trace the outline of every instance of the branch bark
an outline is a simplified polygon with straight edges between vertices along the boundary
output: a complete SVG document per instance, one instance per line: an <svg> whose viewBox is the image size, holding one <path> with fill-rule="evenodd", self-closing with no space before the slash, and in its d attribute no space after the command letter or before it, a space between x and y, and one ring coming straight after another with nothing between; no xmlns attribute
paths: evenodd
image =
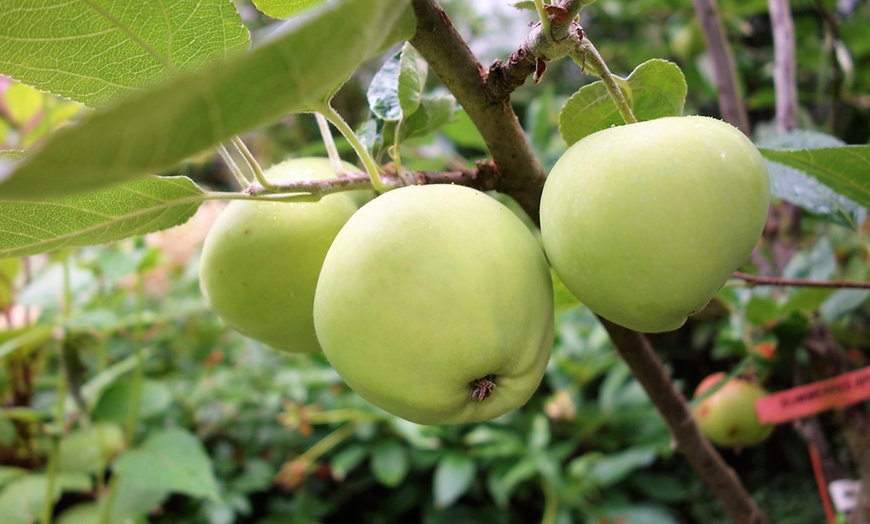
<svg viewBox="0 0 870 524"><path fill-rule="evenodd" d="M798 106L797 97L794 25L788 0L768 0L774 43L774 84L776 95L776 117L777 127L780 132L787 132L797 127L797 110Z"/></svg>
<svg viewBox="0 0 870 524"><path fill-rule="evenodd" d="M425 0L413 0L412 4L417 18L417 30L411 42L468 114L485 140L498 172L495 186L497 190L514 198L533 221L537 223L541 193L546 175L534 154L517 117L510 105L509 97L493 95L487 84L488 71L482 66L456 31L451 21L436 2Z"/></svg>
<svg viewBox="0 0 870 524"><path fill-rule="evenodd" d="M751 133L748 116L745 105L739 92L733 55L732 50L725 34L716 0L693 0L694 7L702 28L713 65L713 76L719 96L720 111L723 119L736 127L749 137Z"/></svg>
<svg viewBox="0 0 870 524"><path fill-rule="evenodd" d="M411 42L466 111L484 138L500 175L496 180L496 189L514 197L537 222L541 191L545 176L510 104L509 90L494 93L487 81L491 70L484 69L455 30L447 15L434 0L412 0L417 19L417 31ZM734 473L700 433L688 404L673 384L644 335L602 320L618 350L670 428L677 448L716 495L732 519L741 524L766 524L766 520L747 493Z"/></svg>
<svg viewBox="0 0 870 524"><path fill-rule="evenodd" d="M665 420L671 433L675 449L681 454L718 499L731 519L740 524L767 524L767 519L760 511L744 488L735 473L700 432L689 404L674 386L647 338L641 334L600 318L620 355L630 368L633 375L643 387L653 404Z"/></svg>

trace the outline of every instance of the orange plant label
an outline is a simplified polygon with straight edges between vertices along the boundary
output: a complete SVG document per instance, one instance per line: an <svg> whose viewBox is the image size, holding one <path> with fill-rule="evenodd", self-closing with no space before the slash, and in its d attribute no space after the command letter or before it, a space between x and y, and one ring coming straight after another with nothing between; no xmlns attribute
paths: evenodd
<svg viewBox="0 0 870 524"><path fill-rule="evenodd" d="M808 384L769 395L756 401L755 407L760 424L776 424L812 415L826 410L844 407L866 399L870 398L870 366L844 374L833 378Z"/></svg>

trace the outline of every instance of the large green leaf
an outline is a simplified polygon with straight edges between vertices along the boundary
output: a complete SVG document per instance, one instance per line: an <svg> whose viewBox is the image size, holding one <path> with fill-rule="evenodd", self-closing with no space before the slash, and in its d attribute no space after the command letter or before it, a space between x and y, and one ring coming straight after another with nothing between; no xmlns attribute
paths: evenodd
<svg viewBox="0 0 870 524"><path fill-rule="evenodd" d="M669 116L678 116L682 114L687 91L687 85L683 73L676 64L660 59L653 59L639 65L620 86L636 118L640 121L644 121ZM583 87L566 102L559 115L559 130L564 140L569 145L594 132L625 123L615 104L608 95L603 83L599 80Z"/></svg>
<svg viewBox="0 0 870 524"><path fill-rule="evenodd" d="M24 256L64 247L98 244L168 228L181 224L191 217L205 197L200 188L186 177L165 177L149 176L89 193L32 201L16 201L0 199L0 258Z"/></svg>
<svg viewBox="0 0 870 524"><path fill-rule="evenodd" d="M870 146L843 146L814 149L788 150L759 149L766 159L800 170L817 179L838 193L865 207L870 207Z"/></svg>
<svg viewBox="0 0 870 524"><path fill-rule="evenodd" d="M279 119L287 113L303 110L348 76L363 61L382 49L393 38L408 38L414 30L413 18L408 16L407 1L383 0L348 0L323 10L292 29L245 53L237 53L225 61L179 76L125 98L111 108L91 113L79 124L58 132L35 154L6 174L0 163L0 196L12 199L41 198L89 190L163 170L192 155L210 148L235 135Z"/></svg>
<svg viewBox="0 0 870 524"><path fill-rule="evenodd" d="M140 447L126 451L115 460L113 468L116 474L120 475L123 481L143 489L158 491L164 490L196 497L204 497L218 501L217 485L209 457L202 445L192 433L179 429L169 429L152 433Z"/></svg>
<svg viewBox="0 0 870 524"><path fill-rule="evenodd" d="M15 79L43 90L93 106L103 105L142 86L167 77L180 70L192 70L209 61L224 58L232 52L246 48L249 44L248 32L231 0L180 0L119 2L114 0L4 0L0 16L0 72Z"/></svg>

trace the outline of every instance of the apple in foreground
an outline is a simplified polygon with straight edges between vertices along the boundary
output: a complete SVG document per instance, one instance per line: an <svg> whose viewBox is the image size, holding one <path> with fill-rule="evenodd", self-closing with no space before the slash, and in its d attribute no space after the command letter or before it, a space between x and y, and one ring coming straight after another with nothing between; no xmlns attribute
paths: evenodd
<svg viewBox="0 0 870 524"><path fill-rule="evenodd" d="M334 237L358 207L357 202L346 192L327 195L316 202L294 202L236 201L229 204L212 226L204 242L200 265L200 287L209 306L227 325L241 333L275 348L291 352L308 353L320 351L314 329L312 312L315 288L323 260ZM287 160L266 170L265 175L271 180L280 181L333 178L337 176L327 158L312 157ZM352 164L344 164L347 170L357 171Z"/></svg>
<svg viewBox="0 0 870 524"><path fill-rule="evenodd" d="M664 118L610 128L587 136L572 145L555 164L545 184L541 204L541 230L545 249L553 268L569 290L595 313L615 323L642 332L663 332L678 329L689 315L702 309L736 269L748 258L764 227L769 204L769 181L766 166L758 150L739 130L724 122L708 117L689 116Z"/></svg>
<svg viewBox="0 0 870 524"><path fill-rule="evenodd" d="M769 393L760 386L743 378L732 378L719 389L696 405L694 412L699 428L714 443L723 447L741 448L756 445L767 439L775 426L768 424L760 424L756 413L755 402ZM706 377L695 390L695 398L700 397L703 393L726 377L725 373L719 372Z"/></svg>
<svg viewBox="0 0 870 524"><path fill-rule="evenodd" d="M420 424L449 424L489 420L524 405L540 385L554 339L552 285L545 257L535 237L517 216L501 203L481 192L459 185L406 186L383 194L361 208L338 234L324 261L315 296L314 317L317 335L326 357L347 384L369 402L400 417Z"/></svg>

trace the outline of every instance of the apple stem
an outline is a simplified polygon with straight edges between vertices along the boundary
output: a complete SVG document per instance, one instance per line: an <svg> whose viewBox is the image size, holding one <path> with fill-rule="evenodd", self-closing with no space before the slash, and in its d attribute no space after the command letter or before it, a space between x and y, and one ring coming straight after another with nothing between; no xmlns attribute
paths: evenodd
<svg viewBox="0 0 870 524"><path fill-rule="evenodd" d="M571 53L570 57L584 69L595 75L600 77L608 94L615 104L624 121L629 124L638 122L619 84L618 77L611 72L595 46L583 33L575 52Z"/></svg>
<svg viewBox="0 0 870 524"><path fill-rule="evenodd" d="M337 176L341 176L345 171L334 140L330 130L328 120L320 112L315 112L314 115L330 161L331 165Z"/></svg>
<svg viewBox="0 0 870 524"><path fill-rule="evenodd" d="M333 107L327 102L319 102L312 105L312 109L317 112L321 113L333 126L335 126L348 141L362 162L375 190L382 193L392 188L384 183L380 176L380 168L349 125Z"/></svg>
<svg viewBox="0 0 870 524"><path fill-rule="evenodd" d="M231 154L222 143L218 148L218 152L232 174L239 186L243 189L249 186L251 182L245 175L244 173L235 161Z"/></svg>

